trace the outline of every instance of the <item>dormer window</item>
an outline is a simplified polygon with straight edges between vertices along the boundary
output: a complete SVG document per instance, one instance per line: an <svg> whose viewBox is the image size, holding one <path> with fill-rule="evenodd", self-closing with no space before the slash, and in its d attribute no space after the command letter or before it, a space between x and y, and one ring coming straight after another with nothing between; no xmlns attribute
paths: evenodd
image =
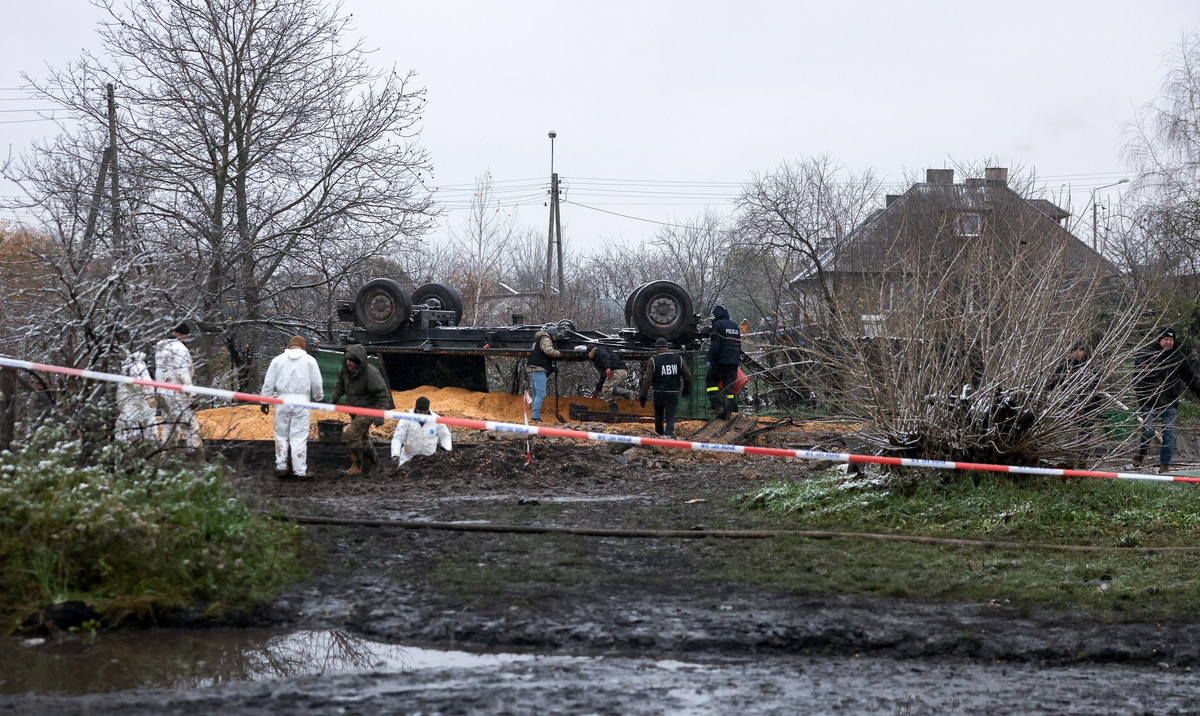
<svg viewBox="0 0 1200 716"><path fill-rule="evenodd" d="M964 236L980 236L982 223L981 214L972 212L960 214L959 219L959 226L960 234Z"/></svg>

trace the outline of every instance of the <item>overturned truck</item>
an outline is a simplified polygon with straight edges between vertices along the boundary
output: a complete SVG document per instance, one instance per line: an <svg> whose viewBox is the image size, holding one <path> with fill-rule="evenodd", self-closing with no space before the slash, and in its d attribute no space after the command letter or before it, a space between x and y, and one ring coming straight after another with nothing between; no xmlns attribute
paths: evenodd
<svg viewBox="0 0 1200 716"><path fill-rule="evenodd" d="M525 358L529 355L536 333L547 324L525 324L517 314L509 326L462 326L463 304L460 294L452 287L432 282L409 292L395 279L375 278L361 287L353 300L339 302L338 319L354 326L342 336L343 344L360 343L379 360L392 390L408 390L422 386L457 387L480 392L488 392L487 359L502 357ZM661 337L683 355L693 376L691 391L680 398L680 417L704 417L707 401L704 390L705 358L702 348L707 339L708 321L695 312L691 296L680 285L666 280L647 283L634 290L626 300L624 314L626 327L615 333L579 329L569 318L554 322L561 334L555 345L565 353L561 360L587 360L586 351L592 345L608 345L623 361L641 363L655 353L654 342ZM344 351L345 345L331 348Z"/></svg>

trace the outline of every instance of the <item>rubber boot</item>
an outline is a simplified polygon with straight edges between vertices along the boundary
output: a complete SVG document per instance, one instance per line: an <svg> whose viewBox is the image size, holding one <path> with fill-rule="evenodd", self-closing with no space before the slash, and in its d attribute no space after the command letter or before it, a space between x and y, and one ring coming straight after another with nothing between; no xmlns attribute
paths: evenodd
<svg viewBox="0 0 1200 716"><path fill-rule="evenodd" d="M347 469L339 471L339 474L343 476L354 476L361 475L362 471L360 467L361 461L361 450L357 449L352 449L350 455L350 467Z"/></svg>
<svg viewBox="0 0 1200 716"><path fill-rule="evenodd" d="M731 419L737 408L736 397L725 397L722 412L722 419L727 420Z"/></svg>
<svg viewBox="0 0 1200 716"><path fill-rule="evenodd" d="M377 471L378 467L378 456L373 446L371 448L363 451L363 464L362 473L366 476L374 475Z"/></svg>
<svg viewBox="0 0 1200 716"><path fill-rule="evenodd" d="M611 400L607 402L610 413L615 414L619 412L619 408L618 404L615 400Z"/></svg>
<svg viewBox="0 0 1200 716"><path fill-rule="evenodd" d="M1148 447L1141 447L1134 458L1132 464L1134 468L1140 468L1142 465L1147 455L1148 451Z"/></svg>

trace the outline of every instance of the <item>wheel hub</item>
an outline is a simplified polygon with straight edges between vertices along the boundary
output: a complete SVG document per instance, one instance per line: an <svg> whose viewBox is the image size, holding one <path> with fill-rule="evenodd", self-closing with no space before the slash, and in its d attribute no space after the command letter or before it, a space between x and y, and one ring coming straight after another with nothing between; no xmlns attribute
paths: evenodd
<svg viewBox="0 0 1200 716"><path fill-rule="evenodd" d="M652 299L647 306L647 313L650 320L655 324L659 326L666 327L672 325L677 319L679 315L679 305L676 300L668 296L660 296Z"/></svg>
<svg viewBox="0 0 1200 716"><path fill-rule="evenodd" d="M382 323L386 322L395 312L395 305L393 299L383 292L372 295L367 303L367 312L371 319L377 322Z"/></svg>

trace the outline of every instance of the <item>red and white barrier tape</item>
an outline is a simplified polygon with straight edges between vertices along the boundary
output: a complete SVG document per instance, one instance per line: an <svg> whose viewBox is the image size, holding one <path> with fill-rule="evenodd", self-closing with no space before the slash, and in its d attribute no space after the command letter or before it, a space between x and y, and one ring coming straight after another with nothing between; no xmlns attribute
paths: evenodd
<svg viewBox="0 0 1200 716"><path fill-rule="evenodd" d="M1200 477L1033 467L877 456L683 441L498 422L437 416L436 422L452 426L486 431L601 441L688 450L821 460L845 463L874 464L946 470L969 470L1047 476L1144 480L1151 481L1200 483ZM185 385L133 378L127 376L56 366L0 357L0 367L49 372L93 380L136 385L243 402L296 405L313 410L379 418L415 420L424 424L430 417L396 410L380 410L265 396L193 385Z"/></svg>

